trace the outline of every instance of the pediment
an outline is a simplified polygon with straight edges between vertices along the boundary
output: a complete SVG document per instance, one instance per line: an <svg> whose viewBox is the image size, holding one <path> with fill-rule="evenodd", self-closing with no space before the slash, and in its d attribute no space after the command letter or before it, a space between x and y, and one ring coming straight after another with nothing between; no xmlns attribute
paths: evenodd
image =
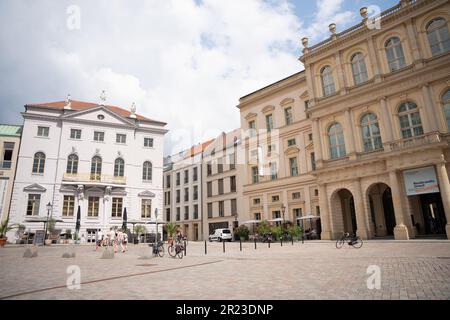
<svg viewBox="0 0 450 320"><path fill-rule="evenodd" d="M262 109L262 113L268 113L273 111L274 109L275 111L275 107L273 105L269 105L267 106Z"/></svg>
<svg viewBox="0 0 450 320"><path fill-rule="evenodd" d="M83 121L96 122L100 124L110 124L131 126L135 127L135 123L134 123L128 119L123 117L103 106L99 105L98 107L88 109L66 114L61 118L76 121Z"/></svg>
<svg viewBox="0 0 450 320"><path fill-rule="evenodd" d="M156 195L152 192L148 190L146 190L138 194L139 197L154 198Z"/></svg>
<svg viewBox="0 0 450 320"><path fill-rule="evenodd" d="M23 189L26 192L39 192L43 193L46 192L46 188L38 184L33 184L29 186L28 186Z"/></svg>
<svg viewBox="0 0 450 320"><path fill-rule="evenodd" d="M301 99L306 100L309 98L309 94L308 91L304 91L300 96Z"/></svg>
<svg viewBox="0 0 450 320"><path fill-rule="evenodd" d="M283 99L280 103L281 106L286 106L284 105L292 104L294 103L294 99L290 98L287 98Z"/></svg>
<svg viewBox="0 0 450 320"><path fill-rule="evenodd" d="M292 146L288 147L285 151L285 154L290 154L299 153L300 151L300 149L296 146Z"/></svg>
<svg viewBox="0 0 450 320"><path fill-rule="evenodd" d="M245 117L246 120L250 120L250 119L258 117L257 116L257 114L252 112L248 113Z"/></svg>
<svg viewBox="0 0 450 320"><path fill-rule="evenodd" d="M74 186L66 185L62 185L59 191L62 193L75 193L77 190L78 189Z"/></svg>
<svg viewBox="0 0 450 320"><path fill-rule="evenodd" d="M314 148L313 142L310 143L304 148L309 151L309 150L313 150Z"/></svg>
<svg viewBox="0 0 450 320"><path fill-rule="evenodd" d="M111 193L111 195L118 196L127 196L127 192L124 189L120 188L114 188Z"/></svg>

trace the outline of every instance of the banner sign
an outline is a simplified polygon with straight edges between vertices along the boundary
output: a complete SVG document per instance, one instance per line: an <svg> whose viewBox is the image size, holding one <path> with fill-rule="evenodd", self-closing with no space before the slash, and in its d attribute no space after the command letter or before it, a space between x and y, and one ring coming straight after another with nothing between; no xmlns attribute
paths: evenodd
<svg viewBox="0 0 450 320"><path fill-rule="evenodd" d="M433 193L439 192L439 188L434 167L430 166L431 167L427 167L404 171L403 173L406 192L408 196L415 195Z"/></svg>

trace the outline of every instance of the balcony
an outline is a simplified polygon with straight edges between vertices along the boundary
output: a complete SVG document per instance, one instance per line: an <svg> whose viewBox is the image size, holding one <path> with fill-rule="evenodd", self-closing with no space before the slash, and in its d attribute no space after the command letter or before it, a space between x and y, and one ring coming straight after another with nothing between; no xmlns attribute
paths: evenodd
<svg viewBox="0 0 450 320"><path fill-rule="evenodd" d="M442 143L440 134L437 132L431 132L423 135L413 137L409 138L401 139L387 143L385 145L389 151L399 151L426 145Z"/></svg>
<svg viewBox="0 0 450 320"><path fill-rule="evenodd" d="M12 165L12 161L2 161L4 162L0 162L0 169L7 170L7 169L11 169Z"/></svg>
<svg viewBox="0 0 450 320"><path fill-rule="evenodd" d="M112 184L119 184L123 185L126 184L126 177L120 177L111 175L101 174L82 173L74 174L69 174L65 173L63 177L63 181L69 182L86 183Z"/></svg>

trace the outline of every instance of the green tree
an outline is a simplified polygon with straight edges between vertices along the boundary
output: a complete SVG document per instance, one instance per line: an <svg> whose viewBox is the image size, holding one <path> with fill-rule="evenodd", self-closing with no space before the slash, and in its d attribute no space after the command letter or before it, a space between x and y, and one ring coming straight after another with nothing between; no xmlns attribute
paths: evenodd
<svg viewBox="0 0 450 320"><path fill-rule="evenodd" d="M135 234L137 234L138 241L140 240L140 236L146 232L146 228L142 225L135 225L134 230Z"/></svg>
<svg viewBox="0 0 450 320"><path fill-rule="evenodd" d="M280 226L273 226L271 229L271 231L273 235L275 238L276 239L280 239L280 238L283 234L283 228Z"/></svg>
<svg viewBox="0 0 450 320"><path fill-rule="evenodd" d="M262 220L259 225L257 229L257 232L261 235L267 234L271 231L270 228L269 222L265 220Z"/></svg>
<svg viewBox="0 0 450 320"><path fill-rule="evenodd" d="M303 231L301 227L297 225L290 225L287 229L287 231L291 238L300 238L302 234Z"/></svg>
<svg viewBox="0 0 450 320"><path fill-rule="evenodd" d="M240 225L235 231L235 232L240 238L240 239L244 240L248 240L250 231L246 225Z"/></svg>

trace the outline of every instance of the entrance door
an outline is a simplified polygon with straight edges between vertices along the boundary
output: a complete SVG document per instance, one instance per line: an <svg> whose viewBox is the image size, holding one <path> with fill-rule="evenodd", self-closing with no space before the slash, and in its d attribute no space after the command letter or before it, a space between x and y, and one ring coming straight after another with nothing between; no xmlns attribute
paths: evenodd
<svg viewBox="0 0 450 320"><path fill-rule="evenodd" d="M424 221L425 226L417 226L420 228L424 228L426 234L445 234L445 227L446 223L447 223L440 193L432 193L430 194L426 194L420 195L420 199Z"/></svg>
<svg viewBox="0 0 450 320"><path fill-rule="evenodd" d="M395 227L396 223L395 220L395 216L392 198L391 190L390 188L386 188L386 189L383 193L382 198L386 228L386 231L388 235L394 235L393 231Z"/></svg>
<svg viewBox="0 0 450 320"><path fill-rule="evenodd" d="M97 229L87 229L87 240L86 238L87 243L95 243Z"/></svg>

